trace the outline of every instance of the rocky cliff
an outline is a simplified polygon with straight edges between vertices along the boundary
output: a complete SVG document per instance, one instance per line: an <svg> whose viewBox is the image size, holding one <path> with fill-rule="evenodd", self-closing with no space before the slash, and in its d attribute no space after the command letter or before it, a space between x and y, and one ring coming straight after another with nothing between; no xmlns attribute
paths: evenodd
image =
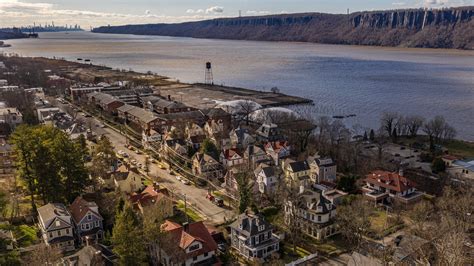
<svg viewBox="0 0 474 266"><path fill-rule="evenodd" d="M296 41L336 44L368 45L414 47L474 49L474 7L461 7L456 8L433 10L412 9L353 13L348 15L313 13L276 15L256 17L226 18L176 24L160 24L130 25L110 27L100 27L92 31L100 33L116 33L150 35L179 36L184 37L274 41Z"/></svg>

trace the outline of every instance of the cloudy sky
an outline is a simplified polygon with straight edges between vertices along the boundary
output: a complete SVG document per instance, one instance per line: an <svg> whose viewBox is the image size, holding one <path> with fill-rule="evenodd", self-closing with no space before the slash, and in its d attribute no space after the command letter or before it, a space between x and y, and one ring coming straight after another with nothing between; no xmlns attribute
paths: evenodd
<svg viewBox="0 0 474 266"><path fill-rule="evenodd" d="M173 22L179 22L206 19L220 17L229 17L238 16L240 9L243 16L301 12L312 12L345 13L347 8L353 11L422 7L431 7L435 8L451 6L472 5L474 0L0 0L0 27L6 27L37 24L54 21L55 25L78 24L87 30L91 26L148 23Z"/></svg>

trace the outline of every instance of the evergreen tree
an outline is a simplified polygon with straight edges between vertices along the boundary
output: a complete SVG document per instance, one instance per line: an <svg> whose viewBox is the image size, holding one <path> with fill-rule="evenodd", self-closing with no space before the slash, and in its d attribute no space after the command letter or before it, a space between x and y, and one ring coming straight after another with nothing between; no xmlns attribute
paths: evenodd
<svg viewBox="0 0 474 266"><path fill-rule="evenodd" d="M216 160L220 159L219 158L219 152L215 144L209 139L205 139L203 143L202 142L201 150L200 152L208 155L212 157Z"/></svg>
<svg viewBox="0 0 474 266"><path fill-rule="evenodd" d="M375 139L375 133L373 129L371 129L369 135L369 137L370 141L374 141Z"/></svg>
<svg viewBox="0 0 474 266"><path fill-rule="evenodd" d="M112 170L111 167L115 165L117 159L111 142L106 136L102 136L99 140L96 146L93 151L92 160L91 174L92 174L94 178L100 177L104 177L108 172Z"/></svg>
<svg viewBox="0 0 474 266"><path fill-rule="evenodd" d="M44 202L60 202L71 201L83 191L88 181L88 175L84 163L82 150L72 141L68 137L65 133L56 128L48 126L19 126L12 136L12 142L14 146L14 151L17 158L17 164L19 175L27 184L28 189L31 194L31 200L33 211L35 211L34 195L39 194Z"/></svg>
<svg viewBox="0 0 474 266"><path fill-rule="evenodd" d="M16 157L17 172L20 178L24 180L30 193L31 199L32 212L35 213L36 211L36 207L35 200L34 196L36 192L36 186L35 177L33 173L33 156L34 148L38 141L37 137L33 133L33 128L25 125L20 125L11 136L10 140L13 145L13 151Z"/></svg>
<svg viewBox="0 0 474 266"><path fill-rule="evenodd" d="M146 265L145 260L147 255L141 226L137 216L129 205L126 205L123 211L117 214L115 225L113 229L112 241L113 247L113 251L119 256L119 265Z"/></svg>
<svg viewBox="0 0 474 266"><path fill-rule="evenodd" d="M368 136L367 131L364 132L363 141L368 141Z"/></svg>

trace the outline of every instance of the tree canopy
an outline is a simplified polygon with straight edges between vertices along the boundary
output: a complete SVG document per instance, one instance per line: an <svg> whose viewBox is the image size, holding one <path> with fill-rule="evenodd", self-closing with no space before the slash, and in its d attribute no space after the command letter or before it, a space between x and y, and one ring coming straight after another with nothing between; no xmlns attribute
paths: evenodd
<svg viewBox="0 0 474 266"><path fill-rule="evenodd" d="M17 160L16 162L19 176L26 184L31 196L33 210L36 208L33 195L37 194L45 203L50 202L71 202L76 197L81 194L84 189L89 183L88 173L85 167L83 149L75 142L69 139L67 134L56 128L49 126L31 126L23 125L18 127L12 135L11 140Z"/></svg>

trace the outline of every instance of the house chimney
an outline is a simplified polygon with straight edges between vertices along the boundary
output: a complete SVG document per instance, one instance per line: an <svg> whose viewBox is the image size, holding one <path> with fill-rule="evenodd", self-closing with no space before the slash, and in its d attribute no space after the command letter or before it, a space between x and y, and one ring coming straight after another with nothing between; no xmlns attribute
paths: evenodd
<svg viewBox="0 0 474 266"><path fill-rule="evenodd" d="M301 184L299 188L299 192L300 194L304 193L305 189L306 188L302 185Z"/></svg>
<svg viewBox="0 0 474 266"><path fill-rule="evenodd" d="M85 237L86 246L89 246L90 244L90 237L88 236Z"/></svg>
<svg viewBox="0 0 474 266"><path fill-rule="evenodd" d="M168 101L171 101L171 95L168 95Z"/></svg>
<svg viewBox="0 0 474 266"><path fill-rule="evenodd" d="M404 171L402 167L400 167L399 170L399 175L402 176L404 175Z"/></svg>
<svg viewBox="0 0 474 266"><path fill-rule="evenodd" d="M184 231L188 233L189 229L189 224L190 223L187 222L183 223L183 227Z"/></svg>

